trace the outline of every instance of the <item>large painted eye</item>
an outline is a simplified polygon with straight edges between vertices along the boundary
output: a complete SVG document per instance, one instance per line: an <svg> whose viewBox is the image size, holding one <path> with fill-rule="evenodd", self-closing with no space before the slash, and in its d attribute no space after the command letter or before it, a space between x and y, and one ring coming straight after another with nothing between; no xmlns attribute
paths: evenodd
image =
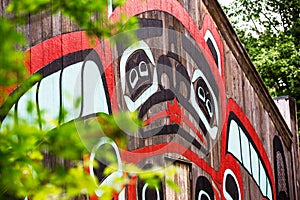
<svg viewBox="0 0 300 200"><path fill-rule="evenodd" d="M213 111L212 98L209 90L206 83L205 82L202 77L199 77L194 83L194 88L196 92L197 96L196 95L197 101L197 102L199 106L203 112L208 122L210 122L213 116Z"/></svg>
<svg viewBox="0 0 300 200"><path fill-rule="evenodd" d="M134 111L143 103L153 94L157 91L158 87L157 76L156 68L154 64L154 59L151 51L149 46L143 41L140 41L127 48L124 52L121 58L120 63L120 76L123 93L125 101L127 106L130 111Z"/></svg>
<svg viewBox="0 0 300 200"><path fill-rule="evenodd" d="M204 74L198 69L194 71L191 84L191 93L190 91L191 97L191 103L193 107L196 111L205 127L210 135L212 139L215 139L218 131L219 120L218 105L217 99L213 91L212 87L209 83Z"/></svg>
<svg viewBox="0 0 300 200"><path fill-rule="evenodd" d="M126 93L134 100L135 100L147 89L151 86L152 82L152 77L153 69L150 73L148 72L152 69L149 69L151 65L152 65L150 60L147 56L144 50L136 50L128 59L125 67L126 79Z"/></svg>

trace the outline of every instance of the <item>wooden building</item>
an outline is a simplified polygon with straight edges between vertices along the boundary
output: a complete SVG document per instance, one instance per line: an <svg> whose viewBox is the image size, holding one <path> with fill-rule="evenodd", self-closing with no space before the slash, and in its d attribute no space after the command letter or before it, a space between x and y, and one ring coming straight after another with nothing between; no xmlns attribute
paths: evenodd
<svg viewBox="0 0 300 200"><path fill-rule="evenodd" d="M131 44L119 41L113 46L109 46L109 41L100 39L92 46L84 32L75 24L60 14L53 16L43 12L29 17L27 26L19 29L25 32L29 42L27 51L30 58L26 64L31 73L40 73L45 77L19 99L18 104L13 107L10 112L17 110L19 117L27 118L29 123L33 123L32 117L22 113L25 108L25 102L29 100L36 102L39 110L45 110L40 115L47 120L55 119L63 109L70 110L72 114L59 122L64 123L77 118L88 118L99 112L114 113L124 110L137 111L145 126L136 134L127 133L129 138L128 151L121 151L107 137L95 138L97 144L91 153L94 160L104 144L111 145L121 169L122 161L134 163L145 169L155 165L166 166L171 163L180 168L180 172L176 175L175 180L182 189L180 194L176 194L162 183L161 190L149 189L141 180L136 180L119 194L118 199L270 199L300 199L300 189L298 145L295 101L288 97L272 99L259 75L220 6L216 0L128 0L124 6L111 8L110 18L115 19L122 13L139 18L140 27L137 31L138 42ZM74 107L73 101L78 98L82 99L80 107ZM42 130L55 129L54 125L43 125ZM90 171L92 176L99 174L92 167ZM122 171L115 175L123 175Z"/></svg>

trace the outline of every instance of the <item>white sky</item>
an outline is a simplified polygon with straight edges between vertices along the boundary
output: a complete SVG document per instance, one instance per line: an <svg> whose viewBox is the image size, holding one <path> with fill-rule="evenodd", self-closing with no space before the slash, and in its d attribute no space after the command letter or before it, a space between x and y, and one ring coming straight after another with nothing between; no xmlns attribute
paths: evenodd
<svg viewBox="0 0 300 200"><path fill-rule="evenodd" d="M221 5L227 5L235 0L218 0Z"/></svg>

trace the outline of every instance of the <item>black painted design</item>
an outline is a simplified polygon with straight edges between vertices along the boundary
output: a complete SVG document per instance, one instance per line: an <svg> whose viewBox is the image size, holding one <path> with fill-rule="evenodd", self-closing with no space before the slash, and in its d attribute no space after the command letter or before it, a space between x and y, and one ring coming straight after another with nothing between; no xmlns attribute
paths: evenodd
<svg viewBox="0 0 300 200"><path fill-rule="evenodd" d="M126 72L126 84L129 91L128 97L129 95L133 101L137 100L138 97L147 89L152 85L153 66L151 62L146 54L143 50L138 50L132 54L127 60L125 72Z"/></svg>
<svg viewBox="0 0 300 200"><path fill-rule="evenodd" d="M289 186L286 162L282 143L279 137L278 136L274 136L273 141L274 165L275 179L276 188L276 191L277 199L281 200L290 199L289 188Z"/></svg>
<svg viewBox="0 0 300 200"><path fill-rule="evenodd" d="M211 52L215 62L218 67L218 57L217 52L210 38L208 38L206 42L210 50L210 52Z"/></svg>
<svg viewBox="0 0 300 200"><path fill-rule="evenodd" d="M163 184L160 180L159 187L160 188L152 188L148 187L146 183L143 180L139 179L137 181L137 196L138 200L164 200L163 189ZM144 170L149 169L153 167L152 164L148 164L143 167Z"/></svg>
<svg viewBox="0 0 300 200"><path fill-rule="evenodd" d="M208 139L205 147L196 140L195 138L182 128L181 128L179 124L174 124L170 125L165 125L162 127L155 128L148 131L145 131L141 130L140 133L143 138L149 138L154 136L165 135L169 135L176 134L180 136L190 144L192 144L201 151L204 155L208 154L208 151L210 147L210 142ZM170 141L169 141L167 142L172 142Z"/></svg>
<svg viewBox="0 0 300 200"><path fill-rule="evenodd" d="M105 180L105 178L109 176L112 173L108 174L104 174L104 170L108 167L109 167L113 164L116 164L117 162L117 158L115 151L112 146L108 144L103 144L105 145L102 145L100 150L97 151L95 157L94 162L98 163L97 164L93 169L94 174L98 180L99 184L100 183ZM115 171L117 169L112 169L112 171Z"/></svg>
<svg viewBox="0 0 300 200"><path fill-rule="evenodd" d="M230 195L232 200L238 200L240 199L238 187L236 182L235 181L234 177L230 174L227 174L225 182L225 188L226 192Z"/></svg>
<svg viewBox="0 0 300 200"><path fill-rule="evenodd" d="M196 200L214 200L214 194L212 186L210 182L206 177L202 176L201 176L199 177L198 177L196 182L195 197Z"/></svg>
<svg viewBox="0 0 300 200"><path fill-rule="evenodd" d="M194 82L194 88L196 96L196 99L199 106L203 112L207 120L207 121L212 123L211 120L213 119L214 109L213 100L209 90L207 84L203 79L204 78L200 77Z"/></svg>
<svg viewBox="0 0 300 200"><path fill-rule="evenodd" d="M45 77L54 73L64 68L76 63L83 61L89 54L92 50L93 49L86 49L88 50L83 50L68 54L64 56L53 61L47 65L37 71L36 73L40 74L44 77Z"/></svg>

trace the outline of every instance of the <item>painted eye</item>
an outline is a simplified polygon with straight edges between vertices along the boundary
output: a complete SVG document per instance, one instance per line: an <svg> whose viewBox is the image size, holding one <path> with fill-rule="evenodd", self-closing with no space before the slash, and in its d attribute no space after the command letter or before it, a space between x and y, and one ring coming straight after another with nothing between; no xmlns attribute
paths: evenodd
<svg viewBox="0 0 300 200"><path fill-rule="evenodd" d="M205 93L204 89L200 86L199 88L198 86L198 98L204 102L205 102Z"/></svg>
<svg viewBox="0 0 300 200"><path fill-rule="evenodd" d="M213 116L212 105L209 99L207 99L206 102L206 106L209 116L212 117Z"/></svg>
<svg viewBox="0 0 300 200"><path fill-rule="evenodd" d="M139 107L152 95L157 91L158 87L157 74L153 56L150 47L143 41L138 41L137 43L129 47L124 51L120 61L120 76L122 89L125 102L127 107L130 111L134 111Z"/></svg>
<svg viewBox="0 0 300 200"><path fill-rule="evenodd" d="M212 97L210 93L210 91L206 83L202 77L200 77L195 81L194 86L196 95L196 99L198 106L199 106L208 122L210 122L213 116L214 108L212 102Z"/></svg>
<svg viewBox="0 0 300 200"><path fill-rule="evenodd" d="M139 70L140 76L144 77L149 75L148 64L146 62L142 61L139 63Z"/></svg>
<svg viewBox="0 0 300 200"><path fill-rule="evenodd" d="M131 69L129 73L129 80L131 88L134 88L136 85L138 81L138 77L139 79L138 74L138 73L136 69Z"/></svg>

